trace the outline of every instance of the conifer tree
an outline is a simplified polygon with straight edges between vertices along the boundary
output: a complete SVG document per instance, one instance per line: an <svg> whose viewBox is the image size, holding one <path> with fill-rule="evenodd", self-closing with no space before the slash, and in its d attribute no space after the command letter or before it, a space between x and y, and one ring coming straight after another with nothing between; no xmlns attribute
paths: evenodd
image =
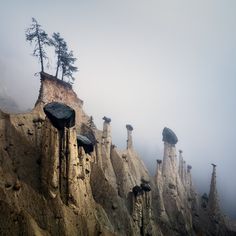
<svg viewBox="0 0 236 236"><path fill-rule="evenodd" d="M51 45L53 45L55 48L55 53L57 56L56 68L56 72L55 77L58 77L58 73L62 63L62 58L67 51L67 45L63 38L60 35L60 33L53 33L52 38L50 41Z"/></svg>
<svg viewBox="0 0 236 236"><path fill-rule="evenodd" d="M44 59L47 59L47 56L44 47L50 45L49 39L47 33L42 29L40 24L38 24L37 20L34 18L32 18L32 23L30 27L26 30L26 40L30 42L31 44L34 43L34 47L33 56L38 57L40 61L41 65L41 71L44 72Z"/></svg>
<svg viewBox="0 0 236 236"><path fill-rule="evenodd" d="M73 73L78 71L78 69L77 67L73 65L77 59L73 56L73 51L68 52L67 50L63 55L61 59L62 73L62 80L64 80L64 77L68 77L69 79L69 83L74 83L72 82L76 79L73 77Z"/></svg>
<svg viewBox="0 0 236 236"><path fill-rule="evenodd" d="M55 48L55 53L57 57L56 77L58 76L59 70L61 70L61 78L63 81L65 77L68 77L69 81L67 82L72 83L73 83L74 80L73 73L78 71L78 69L74 64L76 60L76 59L73 55L73 51L68 51L67 43L64 40L60 35L60 33L53 33L52 39L50 40L51 46L52 44Z"/></svg>

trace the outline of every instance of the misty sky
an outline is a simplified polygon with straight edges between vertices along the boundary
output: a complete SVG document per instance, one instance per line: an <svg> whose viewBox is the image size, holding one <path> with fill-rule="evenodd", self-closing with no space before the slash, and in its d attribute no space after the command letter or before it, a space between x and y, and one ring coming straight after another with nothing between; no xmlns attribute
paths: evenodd
<svg viewBox="0 0 236 236"><path fill-rule="evenodd" d="M105 115L112 118L113 141L119 148L125 148L126 134L125 124L130 123L134 126L134 145L150 169L157 164L155 160L163 156L162 129L166 126L174 130L179 138L177 149L182 149L186 161L193 166L194 183L199 192L209 191L210 178L212 169L210 163L217 163L217 182L222 206L225 212L236 218L236 159L235 155L236 115L236 4L236 0L197 0L193 1L185 0L152 0L143 1L139 0L59 1L13 1L9 0L0 2L0 89L15 99L23 109L32 108L38 96L39 78L33 75L41 69L37 59L30 55L33 49L25 39L24 31L31 24L31 17L35 17L47 33L60 32L78 58L77 65L80 71L76 75L74 89L84 102L84 108L88 115L92 115L98 128L102 128L102 117ZM55 64L48 71L54 74Z"/></svg>

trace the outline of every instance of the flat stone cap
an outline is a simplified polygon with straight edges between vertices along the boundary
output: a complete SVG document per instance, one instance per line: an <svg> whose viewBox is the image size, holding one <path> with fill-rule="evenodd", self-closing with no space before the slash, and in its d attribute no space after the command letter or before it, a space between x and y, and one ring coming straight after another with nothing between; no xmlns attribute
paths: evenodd
<svg viewBox="0 0 236 236"><path fill-rule="evenodd" d="M133 129L133 127L129 124L126 125L127 130L132 131Z"/></svg>
<svg viewBox="0 0 236 236"><path fill-rule="evenodd" d="M54 127L60 130L64 128L64 127L69 128L73 127L75 124L75 110L65 104L56 102L52 102L45 105L43 109L46 115L49 119Z"/></svg>
<svg viewBox="0 0 236 236"><path fill-rule="evenodd" d="M170 129L166 127L163 129L162 135L163 137L162 141L167 142L167 143L175 145L178 141L178 139L175 133Z"/></svg>
<svg viewBox="0 0 236 236"><path fill-rule="evenodd" d="M213 163L210 164L215 168L217 165Z"/></svg>
<svg viewBox="0 0 236 236"><path fill-rule="evenodd" d="M80 146L84 148L85 153L89 153L93 152L94 148L92 141L91 141L85 136L79 134L78 136L77 134L77 144L79 148Z"/></svg>
<svg viewBox="0 0 236 236"><path fill-rule="evenodd" d="M209 198L208 197L207 193L204 193L202 196L202 198L208 201Z"/></svg>
<svg viewBox="0 0 236 236"><path fill-rule="evenodd" d="M151 190L151 188L150 184L146 183L141 183L141 188L146 192L152 191Z"/></svg>
<svg viewBox="0 0 236 236"><path fill-rule="evenodd" d="M135 196L136 197L143 194L143 189L139 186L137 185L133 187L132 191Z"/></svg>
<svg viewBox="0 0 236 236"><path fill-rule="evenodd" d="M106 123L110 123L111 122L111 118L109 118L105 116L104 115L103 119Z"/></svg>

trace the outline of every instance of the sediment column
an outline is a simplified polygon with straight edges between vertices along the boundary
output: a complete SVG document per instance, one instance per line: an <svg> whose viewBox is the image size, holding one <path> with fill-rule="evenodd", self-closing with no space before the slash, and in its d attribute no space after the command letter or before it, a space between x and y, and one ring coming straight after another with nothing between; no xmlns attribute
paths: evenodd
<svg viewBox="0 0 236 236"><path fill-rule="evenodd" d="M103 125L102 142L104 144L107 154L111 155L110 154L111 146L112 139L111 134L111 124L110 126L111 119L105 116L103 118L104 122Z"/></svg>
<svg viewBox="0 0 236 236"><path fill-rule="evenodd" d="M183 184L184 180L184 169L183 162L184 162L182 154L184 152L181 150L179 150L179 166L178 170L180 178Z"/></svg>
<svg viewBox="0 0 236 236"><path fill-rule="evenodd" d="M127 124L126 126L127 130L127 149L133 149L133 145L132 136L133 127L131 125Z"/></svg>
<svg viewBox="0 0 236 236"><path fill-rule="evenodd" d="M216 184L216 165L214 164L212 164L213 168L211 180L210 189L209 195L208 208L209 213L213 216L217 216L215 215L219 214L220 210L218 198L218 196Z"/></svg>

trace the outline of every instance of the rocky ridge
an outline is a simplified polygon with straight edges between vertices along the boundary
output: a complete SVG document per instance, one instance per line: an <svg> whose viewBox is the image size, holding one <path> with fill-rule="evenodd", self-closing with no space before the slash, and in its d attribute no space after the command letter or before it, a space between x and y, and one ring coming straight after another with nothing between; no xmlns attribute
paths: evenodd
<svg viewBox="0 0 236 236"><path fill-rule="evenodd" d="M38 99L34 108L31 112L20 114L8 114L0 110L0 235L92 235L161 235L171 236L178 235L236 235L232 228L227 227L219 206L216 185L216 166L213 165L212 179L209 196L198 196L192 184L191 173L191 166L187 165L183 157L182 150L177 154L175 145L179 140L172 130L165 128L163 132L164 151L163 160L157 160L156 176L150 176L145 166L134 149L132 138L132 126L127 124L127 146L126 150L120 150L112 143L111 118L104 117L103 130L98 130L92 120L83 110L83 102L77 96L69 85L45 73L41 73L41 86ZM65 112L55 114L56 108Z"/></svg>

